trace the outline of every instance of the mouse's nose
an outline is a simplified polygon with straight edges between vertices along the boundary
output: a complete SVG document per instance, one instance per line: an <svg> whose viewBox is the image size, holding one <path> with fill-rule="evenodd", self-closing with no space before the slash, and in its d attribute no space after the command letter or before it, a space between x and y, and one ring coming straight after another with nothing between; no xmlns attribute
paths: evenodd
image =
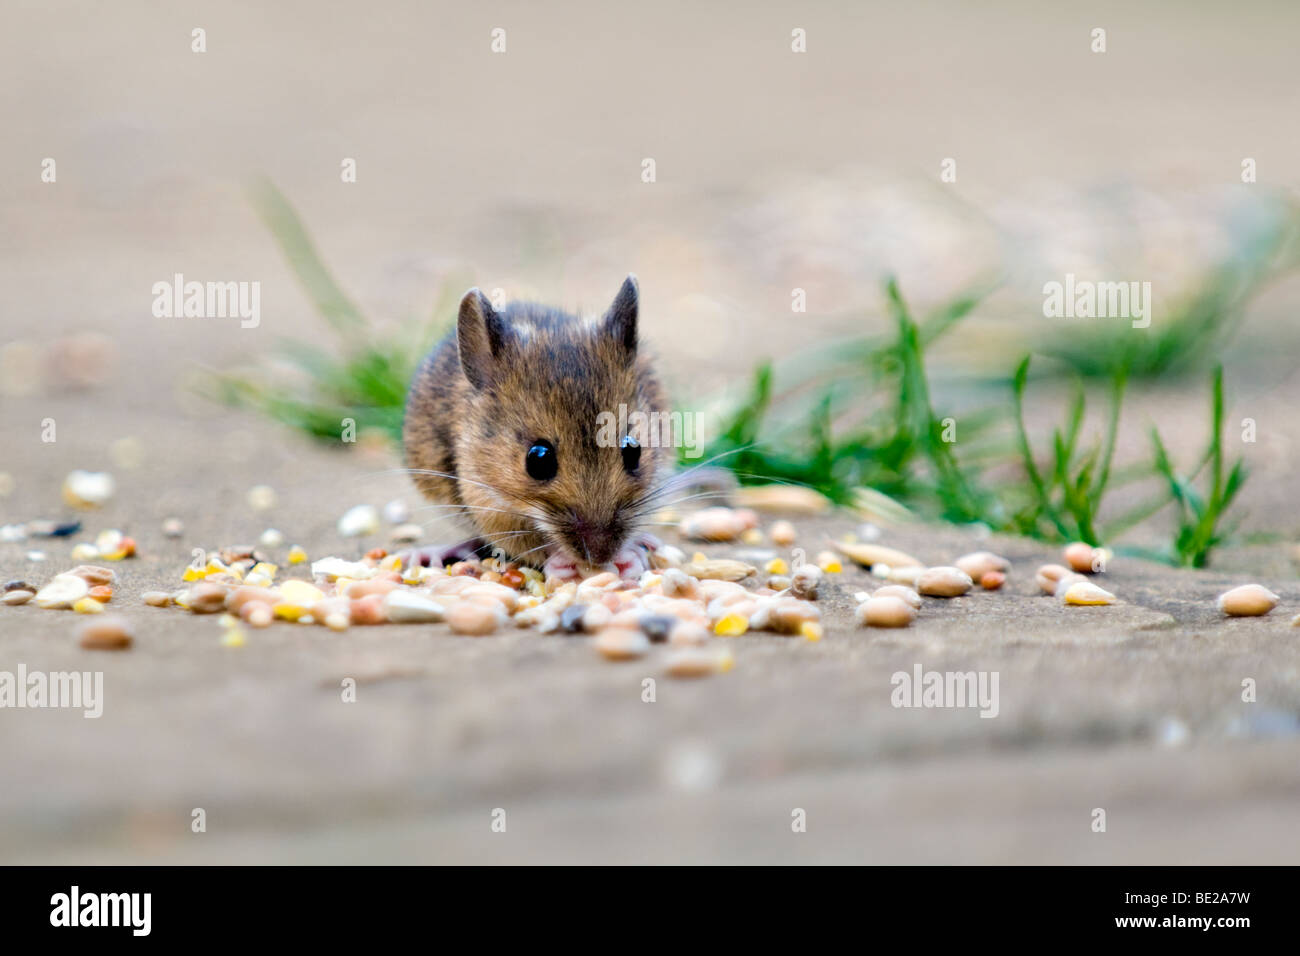
<svg viewBox="0 0 1300 956"><path fill-rule="evenodd" d="M618 521L597 521L583 514L574 515L570 525L570 530L573 541L575 556L596 565L609 563L622 545L623 529Z"/></svg>

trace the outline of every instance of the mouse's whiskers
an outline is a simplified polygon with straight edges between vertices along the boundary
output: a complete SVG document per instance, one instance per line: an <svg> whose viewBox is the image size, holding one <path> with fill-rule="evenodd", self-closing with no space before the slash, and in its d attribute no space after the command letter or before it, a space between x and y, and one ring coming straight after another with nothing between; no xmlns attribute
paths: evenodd
<svg viewBox="0 0 1300 956"><path fill-rule="evenodd" d="M429 511L439 510L452 513L450 515L446 514L434 515L429 522L459 515L466 515L470 513L485 513L500 514L527 520L534 520L534 516L521 512L508 509L500 509L483 506L460 503L447 503L425 505L415 508L413 514Z"/></svg>

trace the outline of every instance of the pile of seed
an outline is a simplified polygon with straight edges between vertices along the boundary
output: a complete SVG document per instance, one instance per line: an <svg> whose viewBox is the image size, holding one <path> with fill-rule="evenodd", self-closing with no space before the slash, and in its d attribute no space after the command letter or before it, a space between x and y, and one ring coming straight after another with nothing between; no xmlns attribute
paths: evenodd
<svg viewBox="0 0 1300 956"><path fill-rule="evenodd" d="M246 642L245 628L264 628L276 621L321 625L337 632L360 626L444 622L456 634L481 637L508 629L528 629L541 634L586 635L600 654L613 661L644 657L654 644L665 644L667 672L675 676L702 676L729 670L734 656L715 639L763 631L815 641L822 637L821 614L815 602L824 575L841 571L840 558L828 551L818 555L818 565L796 560L794 567L771 551L756 566L744 560L690 555L669 544L653 552L653 567L631 582L600 568L578 580L545 579L539 571L490 558L461 561L443 569L404 564L400 556L376 547L359 560L328 557L310 563L310 579L294 574L310 560L298 545L288 549L286 574L259 550L283 545L283 535L268 530L256 547L229 547L184 570L180 589L143 594L145 604L215 615L224 627L223 643L236 647ZM11 581L3 602L100 614L113 595L114 571L84 564L56 576L41 588ZM728 540L730 531L708 531L707 522L722 519L749 543L765 541L753 512L710 509L701 540ZM111 615L83 628L82 644L88 647L126 647L131 643L127 625ZM788 522L776 522L772 539L792 543L795 534ZM106 556L118 557L117 549L105 549Z"/></svg>
<svg viewBox="0 0 1300 956"><path fill-rule="evenodd" d="M84 613L100 613L113 597L116 574L112 570L90 565L82 565L57 575L48 583L39 589L23 580L12 580L5 583L0 603L12 606L24 604L34 600L38 606L51 609L72 609Z"/></svg>
<svg viewBox="0 0 1300 956"><path fill-rule="evenodd" d="M255 547L230 547L185 570L180 589L145 593L146 605L216 615L224 627L223 644L240 647L246 640L244 628L264 628L277 621L319 625L341 633L359 625L446 623L454 634L482 637L509 629L527 629L541 634L586 635L604 658L622 660L644 657L655 643L666 645L669 675L697 677L730 670L734 656L714 639L762 631L816 641L824 635L817 600L826 575L842 571L839 555L823 550L812 564L797 547L792 564L771 551L740 551L740 558L712 558L665 544L652 554L652 567L632 582L601 568L578 580L545 579L540 571L491 558L466 560L438 569L403 563L401 556L377 547L358 560L329 557L310 563L310 579L286 576ZM977 586L990 592L1002 589L1012 568L1008 560L987 550L964 555L948 565L930 567L902 551L849 538L834 544L836 550L887 582L872 592L857 592L856 622L865 627L897 628L912 625L926 598L962 597ZM85 564L59 574L39 589L19 580L6 583L0 603L13 606L31 601L41 607L98 615L113 598L114 571ZM1063 564L1044 564L1034 575L1038 586L1065 606L1109 606L1117 600L1090 577L1105 572L1109 551L1076 542L1063 549ZM790 521L776 521L764 532L755 511L717 507L698 511L681 522L682 537L700 541L793 546L799 537ZM1279 598L1259 585L1244 585L1220 597L1219 608L1229 616L1267 614ZM109 615L81 629L84 647L125 648L132 642L127 623ZM100 539L102 556L118 559L134 552L134 543L113 531ZM308 563L306 551L295 544L286 554L293 569ZM259 547L279 547L285 537L268 529Z"/></svg>
<svg viewBox="0 0 1300 956"><path fill-rule="evenodd" d="M606 658L620 660L643 657L658 642L669 646L667 671L674 676L701 676L730 669L732 654L711 647L714 638L761 630L818 640L821 636L820 613L813 601L822 570L812 565L796 569L784 591L759 583L758 569L742 561L687 555L667 545L655 553L655 566L632 583L607 570L572 582L543 577L540 572L489 558L460 561L446 568L403 566L400 556L375 549L356 562L331 556L311 563L312 581L292 577L277 583L279 568L248 548L232 549L184 572L187 586L173 593L154 591L143 596L146 603L160 607L177 606L196 614L223 614L227 644L243 643L242 627L263 628L276 620L321 625L340 632L356 626L445 622L454 634L483 637L509 628L530 629L542 634L591 635L595 649Z"/></svg>
<svg viewBox="0 0 1300 956"><path fill-rule="evenodd" d="M125 649L133 643L129 624L121 616L102 614L114 595L115 572L102 567L83 565L57 575L47 584L39 589L18 578L4 583L0 604L16 607L33 601L40 607L52 609L71 609L83 614L102 615L94 621L85 623L79 631L80 644L87 649Z"/></svg>

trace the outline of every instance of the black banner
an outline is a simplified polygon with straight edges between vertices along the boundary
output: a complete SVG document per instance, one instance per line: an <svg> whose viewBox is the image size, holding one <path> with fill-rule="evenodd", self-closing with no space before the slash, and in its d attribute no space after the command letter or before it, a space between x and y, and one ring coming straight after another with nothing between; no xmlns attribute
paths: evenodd
<svg viewBox="0 0 1300 956"><path fill-rule="evenodd" d="M649 889L635 876L619 891L603 876L598 886L586 885L586 873L565 874L565 890L538 892L530 875L512 888L510 874L467 872L426 872L421 868L290 867L136 868L54 868L8 868L1 912L7 941L74 937L79 943L118 940L248 942L267 932L290 934L298 941L401 938L435 918L458 927L528 925L518 919L558 905L570 912L581 906L584 925L627 919L627 930L638 934L689 910L717 931L730 926L742 936L782 920L807 930L811 918L825 931L846 920L856 933L920 930L926 945L947 940L1031 942L1045 939L1131 938L1142 944L1206 939L1225 945L1285 934L1294 927L1294 871L1272 868L881 868L862 874L763 873L758 879L716 874L677 874ZM621 898L622 906L610 906L612 893Z"/></svg>

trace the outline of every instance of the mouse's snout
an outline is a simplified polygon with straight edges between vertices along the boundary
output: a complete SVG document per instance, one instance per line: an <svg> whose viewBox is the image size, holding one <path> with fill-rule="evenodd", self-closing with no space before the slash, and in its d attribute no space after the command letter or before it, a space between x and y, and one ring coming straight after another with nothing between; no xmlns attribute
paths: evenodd
<svg viewBox="0 0 1300 956"><path fill-rule="evenodd" d="M622 547L626 533L623 522L618 519L597 519L585 514L573 513L564 528L564 537L574 557L596 565L608 564Z"/></svg>

